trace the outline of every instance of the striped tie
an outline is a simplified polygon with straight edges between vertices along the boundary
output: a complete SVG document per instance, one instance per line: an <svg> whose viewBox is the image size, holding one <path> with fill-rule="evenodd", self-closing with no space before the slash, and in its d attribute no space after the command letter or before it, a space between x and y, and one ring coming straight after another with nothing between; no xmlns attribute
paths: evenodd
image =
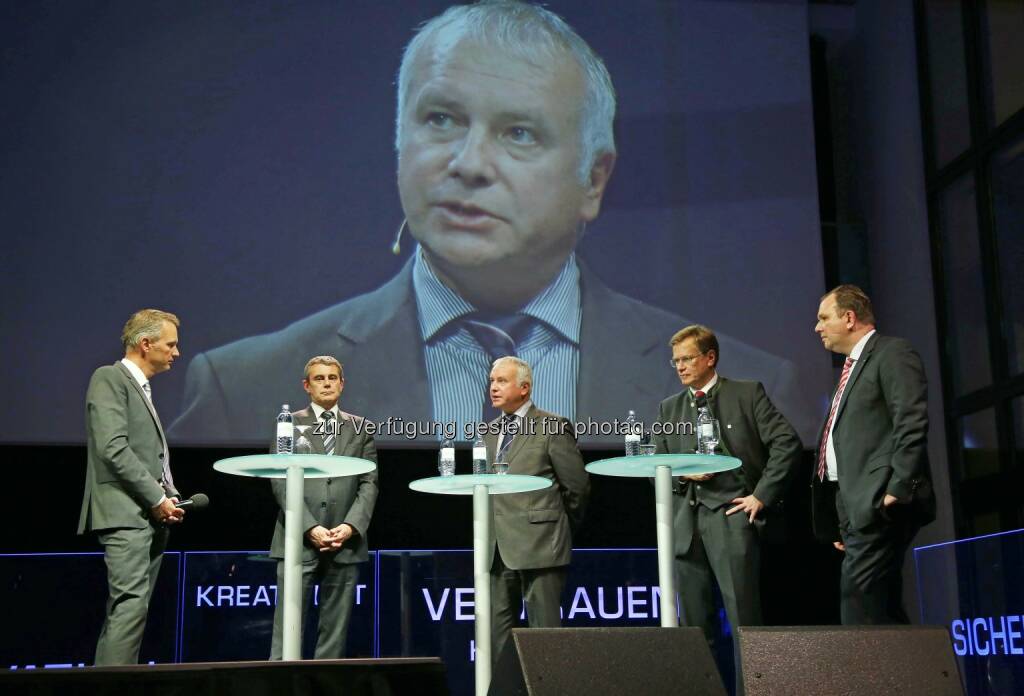
<svg viewBox="0 0 1024 696"><path fill-rule="evenodd" d="M324 434L323 441L325 454L329 455L333 455L335 445L337 428L334 419L334 414L330 411L324 411L321 417L323 420L323 430Z"/></svg>
<svg viewBox="0 0 1024 696"><path fill-rule="evenodd" d="M824 481L827 469L827 443L840 401L855 361L851 358L847 356L832 404L831 410L823 433L822 441L820 445L817 473L820 481Z"/></svg>
<svg viewBox="0 0 1024 696"><path fill-rule="evenodd" d="M519 429L517 420L517 416L514 414L506 414L502 416L502 430L505 434L500 448L497 453L494 461L498 462L502 461L506 461L507 453Z"/></svg>
<svg viewBox="0 0 1024 696"><path fill-rule="evenodd" d="M536 321L530 316L519 314L508 316L495 316L478 312L465 316L460 320L460 324L465 327L484 351L492 363L499 358L509 356L518 356L518 345L526 338ZM483 396L482 421L489 421L498 416L499 412L491 404L488 388L486 384Z"/></svg>

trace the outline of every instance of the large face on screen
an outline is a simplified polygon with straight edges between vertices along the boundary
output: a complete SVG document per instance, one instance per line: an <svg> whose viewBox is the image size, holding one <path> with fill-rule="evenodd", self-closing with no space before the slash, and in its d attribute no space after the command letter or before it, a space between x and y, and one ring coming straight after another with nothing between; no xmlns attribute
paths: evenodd
<svg viewBox="0 0 1024 696"><path fill-rule="evenodd" d="M464 38L453 43L439 40L423 49L412 65L402 124L398 178L401 200L412 235L422 244L432 264L443 272L456 273L461 268L486 268L500 264L503 272L544 273L560 267L575 245L579 225L597 216L603 186L582 186L577 175L580 107L584 91L582 73L572 58L526 62Z"/></svg>

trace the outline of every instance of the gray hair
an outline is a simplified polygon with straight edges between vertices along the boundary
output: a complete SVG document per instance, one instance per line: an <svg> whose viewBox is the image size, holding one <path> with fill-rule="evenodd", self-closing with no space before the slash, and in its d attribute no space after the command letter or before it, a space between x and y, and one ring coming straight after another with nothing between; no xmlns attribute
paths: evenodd
<svg viewBox="0 0 1024 696"><path fill-rule="evenodd" d="M467 37L484 42L520 59L535 62L539 56L554 60L569 55L577 62L584 76L585 88L579 123L580 151L577 174L582 185L588 183L592 167L601 153L615 154L613 126L616 107L616 97L610 76L602 60L576 32L558 15L542 7L515 0L484 0L472 5L454 6L422 25L404 51L397 82L396 150L400 150L402 138L402 117L410 84L410 67L421 52L444 31L449 30L459 37Z"/></svg>
<svg viewBox="0 0 1024 696"><path fill-rule="evenodd" d="M169 322L176 327L180 326L178 317L171 313L155 309L142 309L133 313L124 326L122 331L121 340L126 351L137 347L143 339L156 340L162 335L164 321Z"/></svg>
<svg viewBox="0 0 1024 696"><path fill-rule="evenodd" d="M516 366L516 378L517 386L521 386L528 383L532 387L533 383L532 370L529 364L520 358L512 356L505 356L495 360L492 365L492 370L502 365L510 364Z"/></svg>
<svg viewBox="0 0 1024 696"><path fill-rule="evenodd" d="M306 364L304 370L304 379L308 381L312 367L316 365L332 366L337 368L339 376L343 381L344 375L343 366L337 358L329 355L321 355L311 358Z"/></svg>

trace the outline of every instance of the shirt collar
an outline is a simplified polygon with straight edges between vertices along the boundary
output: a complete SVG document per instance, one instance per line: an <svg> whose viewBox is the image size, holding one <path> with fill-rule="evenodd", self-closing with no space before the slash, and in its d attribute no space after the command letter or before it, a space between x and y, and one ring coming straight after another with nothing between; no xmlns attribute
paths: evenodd
<svg viewBox="0 0 1024 696"><path fill-rule="evenodd" d="M702 388L698 389L690 388L690 392L691 396L695 394L696 391L703 391L705 395L709 395L712 388L716 385L718 381L718 376L716 371L712 377Z"/></svg>
<svg viewBox="0 0 1024 696"><path fill-rule="evenodd" d="M514 413L519 419L523 419L529 411L532 406L532 399L527 399Z"/></svg>
<svg viewBox="0 0 1024 696"><path fill-rule="evenodd" d="M149 382L142 370L134 362L124 357L120 362L127 368L131 375L139 385L139 386L144 388Z"/></svg>
<svg viewBox="0 0 1024 696"><path fill-rule="evenodd" d="M853 348L849 356L852 360L856 361L859 360L869 338L876 333L876 329L872 329L861 338Z"/></svg>
<svg viewBox="0 0 1024 696"><path fill-rule="evenodd" d="M553 281L518 312L541 321L574 343L579 344L581 322L580 301L579 268L575 258L575 254L571 254ZM438 278L425 260L422 250L417 246L413 268L413 288L417 304L421 335L425 342L431 339L452 322L478 309L461 297Z"/></svg>
<svg viewBox="0 0 1024 696"><path fill-rule="evenodd" d="M322 419L322 415L325 410L319 405L314 402L311 402L311 407L317 420ZM337 403L329 410L334 415L335 419L339 419L340 417L339 411Z"/></svg>

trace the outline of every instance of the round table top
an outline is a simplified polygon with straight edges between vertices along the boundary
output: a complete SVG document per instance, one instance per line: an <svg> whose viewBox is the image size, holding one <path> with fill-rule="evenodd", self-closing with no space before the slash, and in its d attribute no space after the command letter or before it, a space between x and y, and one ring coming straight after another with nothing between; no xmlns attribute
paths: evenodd
<svg viewBox="0 0 1024 696"><path fill-rule="evenodd" d="M656 454L652 455L624 456L599 460L586 465L585 470L593 474L626 477L654 477L657 466L670 466L673 476L717 473L741 467L741 461L735 457L720 455L690 454Z"/></svg>
<svg viewBox="0 0 1024 696"><path fill-rule="evenodd" d="M364 459L348 456L313 454L265 454L233 457L216 461L213 468L217 471L228 474L262 478L286 478L288 464L297 462L303 466L303 478L320 478L353 476L371 472L377 468L373 462Z"/></svg>
<svg viewBox="0 0 1024 696"><path fill-rule="evenodd" d="M421 492L450 495L473 495L475 486L482 485L486 486L490 495L527 492L544 489L552 485L552 481L546 477L514 474L465 474L449 476L438 476L414 480L409 483L410 489Z"/></svg>

